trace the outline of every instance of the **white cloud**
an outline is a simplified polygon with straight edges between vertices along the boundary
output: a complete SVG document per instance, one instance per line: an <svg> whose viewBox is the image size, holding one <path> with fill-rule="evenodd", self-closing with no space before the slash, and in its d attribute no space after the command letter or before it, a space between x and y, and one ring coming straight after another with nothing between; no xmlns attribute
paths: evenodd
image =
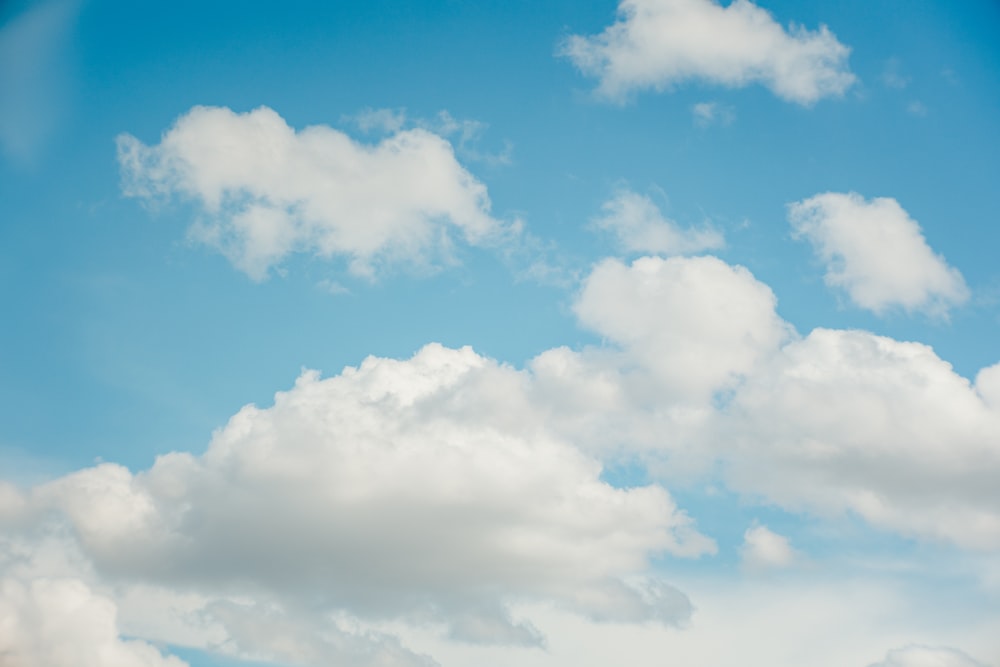
<svg viewBox="0 0 1000 667"><path fill-rule="evenodd" d="M164 656L154 647L143 641L121 639L116 619L117 610L113 601L95 593L77 579L37 579L26 581L7 577L0 579L0 663L6 667L184 667L186 663L173 656Z"/></svg>
<svg viewBox="0 0 1000 667"><path fill-rule="evenodd" d="M429 345L408 362L373 358L328 380L307 372L269 408L244 407L215 437L204 456L174 453L160 457L152 468L136 475L115 464L100 464L34 488L29 512L58 511L68 517L84 552L102 573L212 597L246 595L291 610L304 607L366 619L429 619L446 626L450 635L463 641L534 644L542 640L528 620L511 618L506 604L519 600L545 600L598 619L679 623L692 611L683 593L645 575L650 557L664 553L690 557L714 551L714 543L697 532L660 486L616 490L600 480L601 465L547 431L533 410L523 374L472 353Z"/></svg>
<svg viewBox="0 0 1000 667"><path fill-rule="evenodd" d="M983 664L974 660L964 653L955 649L940 647L932 647L917 645L911 645L906 647L890 651L884 660L869 667L985 667Z"/></svg>
<svg viewBox="0 0 1000 667"><path fill-rule="evenodd" d="M619 6L620 19L597 36L572 35L561 46L561 54L570 58L582 72L599 78L598 93L610 99L621 100L633 91L648 89L663 90L690 80L703 80L713 84L737 88L760 82L781 98L803 105L809 105L824 97L842 95L856 80L847 65L849 50L824 25L814 32L795 25L786 30L765 10L746 0L736 0L725 7L712 0L622 0Z"/></svg>
<svg viewBox="0 0 1000 667"><path fill-rule="evenodd" d="M1000 363L994 365L980 370L976 377L975 383L975 387L977 391L986 403L996 410L1000 411Z"/></svg>
<svg viewBox="0 0 1000 667"><path fill-rule="evenodd" d="M968 290L960 273L929 247L919 226L893 198L876 198L868 202L856 193L830 193L817 195L789 206L789 219L796 235L808 239L827 268L825 280L828 285L844 289L854 304L880 314L892 307L900 307L907 311L920 311L934 315L946 315L950 307L968 300Z"/></svg>
<svg viewBox="0 0 1000 667"><path fill-rule="evenodd" d="M326 380L308 371L269 408L246 407L215 435L204 455L171 453L137 474L113 464L98 465L23 492L0 483L0 578L85 577L39 546L28 574L16 562L24 548L4 541L14 531L67 531L80 558L106 582L89 588L118 605L121 632L155 641L176 642L239 656L321 666L328 657L368 667L427 665L426 652L444 664L601 664L602 650L596 638L582 655L559 629L570 627L600 638L643 637L636 654L659 656L650 645L693 657L684 664L738 665L750 649L767 665L802 665L803 644L774 642L803 608L801 593L688 598L649 567L656 553L692 558L716 549L659 485L616 490L601 480L602 464L623 451L649 462L657 479L684 477L689 484L725 481L747 499L821 516L851 513L886 531L988 551L1000 549L1000 364L983 369L972 384L926 347L860 332L817 329L802 339L777 314L774 293L746 270L711 257L645 257L628 264L612 258L597 264L582 285L573 307L582 324L608 339L598 347L547 350L518 371L471 352L429 345L407 361L373 358ZM846 621L857 605L837 587L797 627L866 628L865 643L828 653L827 665L867 664L900 640L872 644L882 631ZM787 538L758 525L745 533L742 557L749 567L788 566L799 557ZM771 605L765 618L724 647L716 647L720 631L764 601ZM977 644L945 638L942 643L977 648ZM683 633L662 627L685 624Z"/></svg>
<svg viewBox="0 0 1000 667"><path fill-rule="evenodd" d="M744 541L740 551L741 558L745 567L754 570L760 570L774 568L785 568L794 564L798 558L797 552L792 548L788 538L772 531L764 525L755 523L744 532Z"/></svg>
<svg viewBox="0 0 1000 667"><path fill-rule="evenodd" d="M258 281L265 278L269 270L293 252L308 252L324 258L344 257L353 273L371 277L379 266L397 261L425 267L452 260L455 236L473 245L493 243L517 230L491 217L487 188L459 164L448 141L424 129L400 130L374 145L363 144L328 126L312 126L296 132L273 110L263 107L241 115L225 108L194 107L163 135L159 144L148 147L131 135L121 134L117 139L125 195L147 199L177 196L196 202L204 216L190 229L192 238L221 250L239 269ZM370 123L393 121L379 116Z"/></svg>
<svg viewBox="0 0 1000 667"><path fill-rule="evenodd" d="M605 667L612 664L633 667L663 667L667 655L671 664L700 667L865 667L876 656L885 655L886 647L899 644L896 633L941 637L948 643L964 646L962 621L956 621L950 608L936 614L936 628L920 618L933 594L923 591L901 591L884 579L846 580L842 579L800 578L792 581L770 578L745 578L739 581L718 575L713 581L683 581L697 603L697 610L689 625L681 630L665 630L652 626L595 623L551 609L534 608L521 610L537 619L549 638L546 652L526 652L504 647L479 648L448 643L412 628L404 634L407 643L431 654L445 667L509 667ZM981 643L990 644L989 630L996 627L996 610L985 610L994 625L980 631Z"/></svg>
<svg viewBox="0 0 1000 667"><path fill-rule="evenodd" d="M646 257L629 264L605 259L585 280L573 309L583 325L606 337L613 344L580 352L563 349L547 351L531 363L537 386L545 388L535 403L551 406L548 421L578 444L606 456L615 456L615 446L643 457L661 479L691 483L718 462L730 486L750 497L777 504L790 511L827 515L852 513L883 530L985 550L1000 549L1000 492L994 481L1000 473L1000 364L982 370L973 386L925 345L898 341L861 331L818 329L801 339L776 313L773 293L746 270L710 257L660 259Z"/></svg>
<svg viewBox="0 0 1000 667"><path fill-rule="evenodd" d="M682 229L677 223L664 217L658 207L649 197L627 190L621 190L602 206L603 215L593 222L597 227L614 235L620 247L626 252L651 253L667 255L697 253L705 250L721 248L725 243L721 233L710 227Z"/></svg>
<svg viewBox="0 0 1000 667"><path fill-rule="evenodd" d="M735 119L735 111L730 107L722 105L716 102L701 102L693 105L691 109L695 124L701 127L705 127L717 123L723 125L730 125Z"/></svg>
<svg viewBox="0 0 1000 667"><path fill-rule="evenodd" d="M729 388L743 375L751 371L762 356L776 350L779 343L791 334L790 328L775 313L776 298L768 287L758 281L743 267L729 265L715 257L667 258L642 257L627 265L614 258L599 262L585 281L573 309L583 325L606 337L626 350L629 361L650 372L659 384L661 402L702 402L714 392Z"/></svg>
<svg viewBox="0 0 1000 667"><path fill-rule="evenodd" d="M733 448L723 452L732 486L795 511L808 509L822 514L852 512L874 525L906 535L947 541L969 548L1000 550L1000 488L994 483L1000 473L1000 411L987 405L970 383L924 345L898 341L865 332L817 329L804 339L790 343L738 389L727 409L727 441ZM991 384L990 373L984 377L984 387Z"/></svg>

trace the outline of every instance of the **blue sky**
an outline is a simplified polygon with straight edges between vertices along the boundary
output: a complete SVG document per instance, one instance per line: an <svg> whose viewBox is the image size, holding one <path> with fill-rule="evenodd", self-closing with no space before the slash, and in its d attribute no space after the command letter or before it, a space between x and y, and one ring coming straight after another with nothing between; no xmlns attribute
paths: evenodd
<svg viewBox="0 0 1000 667"><path fill-rule="evenodd" d="M1000 277L994 255L1000 244L1000 8L995 2L815 3L679 0L567 2L172 3L154 7L102 0L51 0L0 4L0 535L0 652L25 665L442 665L828 665L889 667L1000 665L1000 346Z"/></svg>

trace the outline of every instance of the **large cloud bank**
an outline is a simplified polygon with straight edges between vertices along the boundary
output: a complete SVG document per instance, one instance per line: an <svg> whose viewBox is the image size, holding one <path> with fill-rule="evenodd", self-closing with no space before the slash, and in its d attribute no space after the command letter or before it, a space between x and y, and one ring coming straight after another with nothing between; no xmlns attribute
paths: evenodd
<svg viewBox="0 0 1000 667"><path fill-rule="evenodd" d="M118 598L129 628L144 638L195 645L235 655L313 665L334 654L356 665L426 665L430 659L406 648L384 624L435 628L455 642L516 646L544 646L546 634L516 609L541 603L596 621L684 625L693 609L685 594L649 572L652 557L708 557L717 549L658 483L618 489L603 481L604 462L625 454L646 461L655 478L668 481L679 471L797 513L858 516L877 529L986 552L1000 551L1000 402L1000 364L982 370L974 384L960 376L928 347L859 331L818 329L803 337L777 315L775 295L746 269L709 257L642 258L628 264L611 259L596 264L573 305L581 323L607 338L602 347L548 350L518 370L472 352L430 344L408 360L371 358L328 379L307 371L269 407L246 406L215 434L205 454L171 453L137 474L109 462L28 489L0 488L0 522L15 540L4 544L8 616L62 594L95 605L99 645L141 666L165 660L150 646L117 638L111 601ZM759 525L747 531L742 558L752 570L784 568L800 558L786 538ZM51 569L42 555L54 539L84 565ZM19 644L6 649L23 661L36 649ZM75 645L70 630L47 643Z"/></svg>

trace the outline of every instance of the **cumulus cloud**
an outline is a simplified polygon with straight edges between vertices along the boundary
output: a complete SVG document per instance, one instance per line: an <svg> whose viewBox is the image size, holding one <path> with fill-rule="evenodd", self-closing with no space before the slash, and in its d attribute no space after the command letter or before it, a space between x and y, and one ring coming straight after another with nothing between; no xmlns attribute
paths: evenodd
<svg viewBox="0 0 1000 667"><path fill-rule="evenodd" d="M614 442L654 465L656 474L672 481L680 468L688 477L718 462L730 488L792 511L828 515L851 513L882 529L918 538L944 541L972 549L1000 550L1000 496L994 481L1000 473L1000 364L981 370L973 385L925 345L899 341L862 331L816 329L803 338L776 314L774 294L746 270L709 257L663 259L646 257L627 265L617 260L601 261L586 279L573 307L582 324L607 338L608 346L577 352L560 348L544 353L531 363L535 379L558 408L549 419L583 447L602 437L595 450Z"/></svg>
<svg viewBox="0 0 1000 667"><path fill-rule="evenodd" d="M941 316L947 314L949 308L967 301L969 293L961 274L928 246L920 227L893 198L878 198L868 201L856 193L831 193L817 195L789 205L789 220L796 236L807 239L826 266L825 282L830 286L842 288L856 305L880 314L893 307Z"/></svg>
<svg viewBox="0 0 1000 667"><path fill-rule="evenodd" d="M627 265L616 259L608 259L597 264L584 282L573 308L581 323L627 350L629 362L649 370L660 386L662 400L702 402L716 392L731 387L742 375L750 372L761 357L773 350L791 334L791 328L775 314L776 300L772 291L743 267L729 265L713 256L664 258L642 257Z"/></svg>
<svg viewBox="0 0 1000 667"><path fill-rule="evenodd" d="M760 570L774 568L784 568L794 564L798 557L796 551L792 548L788 538L772 531L764 525L755 523L744 532L744 541L740 551L740 556L744 566L752 570Z"/></svg>
<svg viewBox="0 0 1000 667"><path fill-rule="evenodd" d="M186 667L186 663L173 656L165 656L149 643L138 640L124 640L120 637L116 618L117 610L113 600L95 593L82 582L74 579L37 579L25 581L7 577L0 580L0 664L10 667Z"/></svg>
<svg viewBox="0 0 1000 667"><path fill-rule="evenodd" d="M408 360L373 358L328 379L308 371L270 407L246 406L215 434L205 454L168 453L147 470L134 472L107 462L23 491L0 483L0 575L22 581L72 576L73 568L48 555L32 557L31 577L9 564L25 548L3 540L16 531L64 533L87 567L119 592L116 602L131 636L194 645L243 657L319 666L330 655L352 665L418 667L429 661L404 640L412 632L428 633L451 646L539 646L549 628L523 609L542 607L596 622L682 624L692 615L692 602L649 567L655 554L697 558L716 549L658 483L617 489L602 480L606 462L623 450L649 464L653 477L664 481L702 464L685 482L723 481L745 498L816 516L852 513L880 529L971 549L1000 550L1000 364L983 369L971 384L926 346L855 331L817 329L802 338L777 315L775 294L747 270L712 257L643 257L630 263L608 258L593 267L572 304L581 324L606 338L600 346L549 349L518 370L473 353L430 344ZM757 524L745 532L742 558L749 567L788 566L797 558L788 538Z"/></svg>
<svg viewBox="0 0 1000 667"><path fill-rule="evenodd" d="M130 134L118 135L117 142L125 195L150 200L175 196L195 203L202 216L189 232L192 238L218 249L251 278L261 280L288 255L297 252L345 259L353 273L371 277L379 267L395 261L427 267L452 260L455 238L473 245L491 244L518 230L491 217L487 188L459 164L449 141L425 129L398 130L374 145L363 144L328 126L312 126L296 132L274 111L264 106L247 113L236 113L226 108L195 107L177 120L156 145L147 146ZM393 116L365 120L392 130Z"/></svg>
<svg viewBox="0 0 1000 667"><path fill-rule="evenodd" d="M506 606L511 600L547 600L596 619L682 623L692 610L684 594L646 575L649 557L659 554L694 556L714 551L714 543L700 534L659 485L618 490L600 480L601 465L548 431L532 413L524 373L497 364L467 349L452 350L431 344L408 361L372 358L327 380L306 372L291 391L277 394L273 408L245 407L216 435L202 457L179 452L161 456L149 470L135 474L113 463L85 469L32 489L22 515L45 516L54 511L68 518L82 550L100 572L120 578L218 597L260 596L288 609L308 608L365 619L423 619L446 625L451 636L468 642L538 644L542 637L528 620L511 618Z"/></svg>
<svg viewBox="0 0 1000 667"><path fill-rule="evenodd" d="M665 255L697 253L705 250L721 248L725 243L721 233L710 227L682 229L677 223L664 217L658 207L649 197L627 190L622 190L602 205L602 215L594 221L595 226L612 234L621 248L627 252L660 254Z"/></svg>
<svg viewBox="0 0 1000 667"><path fill-rule="evenodd" d="M925 345L895 340L861 331L816 329L803 339L790 343L759 372L749 378L732 399L727 416L733 450L727 454L731 484L793 510L807 508L823 513L853 512L875 525L907 535L948 541L969 548L1000 550L1000 496L995 481L1000 471L1000 412L986 403L973 386Z"/></svg>
<svg viewBox="0 0 1000 667"><path fill-rule="evenodd" d="M923 645L912 645L890 651L884 660L869 667L986 667L981 663L976 661L964 653L953 648L921 646Z"/></svg>
<svg viewBox="0 0 1000 667"><path fill-rule="evenodd" d="M630 92L647 89L666 90L686 81L697 80L729 87L741 87L756 83L762 84L783 99L807 106L824 97L842 95L856 80L846 64L850 49L841 43L824 25L814 32L795 25L786 30L765 10L746 0L737 0L724 7L714 0L622 0L619 6L619 19L600 34L593 36L573 35L563 42L559 52L572 60L582 73L599 78L598 94L614 100L623 100Z"/></svg>

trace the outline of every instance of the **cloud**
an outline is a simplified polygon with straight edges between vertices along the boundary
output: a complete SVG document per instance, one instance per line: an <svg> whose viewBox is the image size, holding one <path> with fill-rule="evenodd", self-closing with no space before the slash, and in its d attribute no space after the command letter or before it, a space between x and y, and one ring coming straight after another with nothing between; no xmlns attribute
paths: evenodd
<svg viewBox="0 0 1000 667"><path fill-rule="evenodd" d="M758 570L790 567L798 558L798 554L791 546L788 538L772 531L764 525L755 523L744 532L744 541L740 550L740 554L743 565L752 570Z"/></svg>
<svg viewBox="0 0 1000 667"><path fill-rule="evenodd" d="M735 119L735 111L730 107L722 105L716 102L701 102L693 105L691 109L695 124L702 128L713 124L730 125Z"/></svg>
<svg viewBox="0 0 1000 667"><path fill-rule="evenodd" d="M992 370L982 376L984 387L978 390L924 344L898 341L862 331L816 329L803 339L791 342L740 386L726 410L728 441L734 448L723 453L732 487L795 511L806 509L821 514L855 513L873 525L905 535L950 542L966 548L1000 550L1000 494L995 481L1000 472L1000 411L986 403L980 394L993 396Z"/></svg>
<svg viewBox="0 0 1000 667"><path fill-rule="evenodd" d="M596 619L677 624L689 617L692 608L683 593L647 575L650 558L660 554L694 556L715 551L713 542L695 531L692 523L659 485L617 490L600 480L601 465L548 431L533 411L525 375L466 350L429 345L408 361L372 358L328 380L307 372L268 409L247 406L216 434L203 456L175 452L159 457L151 469L134 474L113 463L85 469L32 489L26 501L9 503L28 521L56 514L66 518L83 552L104 575L225 600L248 599L277 606L283 613L342 614L367 622L396 619L444 624L451 636L467 642L537 644L543 640L528 620L510 617L507 604L519 600L545 600Z"/></svg>
<svg viewBox="0 0 1000 667"><path fill-rule="evenodd" d="M751 371L762 356L773 350L790 334L790 328L775 313L776 300L770 288L755 279L747 269L707 257L640 258L627 265L615 259L607 259L597 264L584 282L573 309L582 324L627 350L628 363L648 370L657 383L661 401L703 402L715 392L732 387L741 376Z"/></svg>
<svg viewBox="0 0 1000 667"><path fill-rule="evenodd" d="M890 651L884 660L869 667L985 667L983 664L974 660L964 653L955 649L938 647L932 647L917 645L911 645L906 647Z"/></svg>
<svg viewBox="0 0 1000 667"><path fill-rule="evenodd" d="M951 307L966 302L969 293L961 274L928 246L920 227L893 198L878 198L868 201L856 193L830 193L817 195L789 205L789 220L797 237L807 239L826 266L825 282L831 286L844 289L856 305L879 314L897 306L908 312L919 311L932 315L945 316Z"/></svg>
<svg viewBox="0 0 1000 667"><path fill-rule="evenodd" d="M802 338L776 314L774 294L747 271L711 257L645 258L627 265L615 259L601 261L586 279L573 307L582 325L607 338L605 345L576 352L562 348L543 353L530 364L538 386L546 387L535 403L552 406L549 421L575 443L608 458L623 450L643 458L658 478L687 483L719 471L729 487L752 499L777 505L789 511L824 516L852 514L881 529L903 535L989 551L1000 549L1000 495L994 482L1000 471L1000 364L981 370L974 384L959 375L928 346L851 330L817 329Z"/></svg>
<svg viewBox="0 0 1000 667"><path fill-rule="evenodd" d="M725 8L713 0L621 0L618 21L596 36L572 35L560 45L560 54L569 58L584 74L599 78L597 93L609 99L621 101L634 91L649 89L664 90L688 81L699 80L728 87L742 87L755 83L763 84L782 99L808 106L822 98L842 95L856 80L846 64L850 49L844 45L824 26L813 32L794 25L786 30L765 10L746 0L736 0Z"/></svg>
<svg viewBox="0 0 1000 667"><path fill-rule="evenodd" d="M184 667L186 663L173 656L164 656L156 648L144 641L122 639L117 628L115 604L112 600L94 593L81 581L73 579L36 579L27 581L6 577L0 579L0 664L10 667Z"/></svg>
<svg viewBox="0 0 1000 667"><path fill-rule="evenodd" d="M709 227L681 229L677 223L664 217L653 201L649 197L624 189L602 205L603 215L594 221L595 226L614 235L618 244L624 251L632 253L652 253L665 255L694 253L723 247L724 239L721 233Z"/></svg>
<svg viewBox="0 0 1000 667"><path fill-rule="evenodd" d="M803 337L777 315L775 294L746 269L712 257L642 257L630 263L608 258L593 267L572 304L580 323L606 339L590 348L551 348L517 370L464 349L429 345L406 361L373 357L326 380L308 371L270 407L246 406L213 436L206 453L169 453L139 473L107 462L23 491L0 483L0 576L22 581L76 578L119 609L121 632L153 641L184 644L242 657L318 666L331 656L349 665L417 667L431 664L423 646L447 644L444 653L522 649L522 665L548 653L523 649L544 645L572 665L546 620L570 612L595 633L639 632L648 624L691 627L669 635L695 655L712 637L697 629L714 613L662 579L655 556L696 557L716 550L659 483L614 489L601 478L620 453L643 461L659 482L724 483L746 500L822 517L851 514L884 531L991 552L1000 549L1000 449L1000 364L986 367L971 384L926 346L856 331L817 329ZM789 538L755 524L744 534L743 561L749 567L784 566L796 562ZM786 597L765 626L785 628L789 609L801 609L801 599ZM778 647L770 664L792 664L799 649ZM38 545L39 535L63 535L64 547ZM704 664L737 664L737 650ZM83 564L64 563L52 553L76 553ZM410 644L412 633L434 636L431 644ZM30 573L13 561L32 552ZM759 628L740 639L748 647L762 634ZM861 660L882 654L884 642Z"/></svg>
<svg viewBox="0 0 1000 667"><path fill-rule="evenodd" d="M883 84L890 88L901 90L907 87L912 79L908 76L905 76L902 72L902 65L900 59L896 57L891 57L885 63L881 77Z"/></svg>
<svg viewBox="0 0 1000 667"><path fill-rule="evenodd" d="M712 577L682 581L699 607L690 624L680 631L664 631L660 627L593 623L588 619L537 606L520 610L538 620L550 639L547 651L518 651L504 647L475 648L452 643L412 628L405 636L407 643L435 656L444 667L510 667L603 667L622 664L632 667L662 667L667 655L670 663L690 667L864 667L896 642L898 633L941 636L946 643L964 645L969 617L949 608L933 614L938 622L930 630L922 620L935 597L927 588L902 590L884 577L858 579L822 576L796 577L794 581L765 577L729 577L716 573ZM990 631L996 629L997 615L994 607L981 610L990 621L978 632L984 646L995 645Z"/></svg>
<svg viewBox="0 0 1000 667"><path fill-rule="evenodd" d="M192 238L221 251L234 265L255 280L264 280L270 269L295 252L346 259L353 274L371 277L386 264L401 263L427 267L452 261L455 238L475 246L495 243L516 232L517 225L507 225L491 216L487 188L459 164L449 141L424 129L399 130L374 145L363 144L328 126L312 126L296 132L274 111L264 106L247 113L236 113L226 108L196 107L177 120L156 145L148 146L129 134L118 135L117 142L125 195L149 200L177 197L194 202L202 215L189 231ZM371 118L371 122L392 122L392 118Z"/></svg>

